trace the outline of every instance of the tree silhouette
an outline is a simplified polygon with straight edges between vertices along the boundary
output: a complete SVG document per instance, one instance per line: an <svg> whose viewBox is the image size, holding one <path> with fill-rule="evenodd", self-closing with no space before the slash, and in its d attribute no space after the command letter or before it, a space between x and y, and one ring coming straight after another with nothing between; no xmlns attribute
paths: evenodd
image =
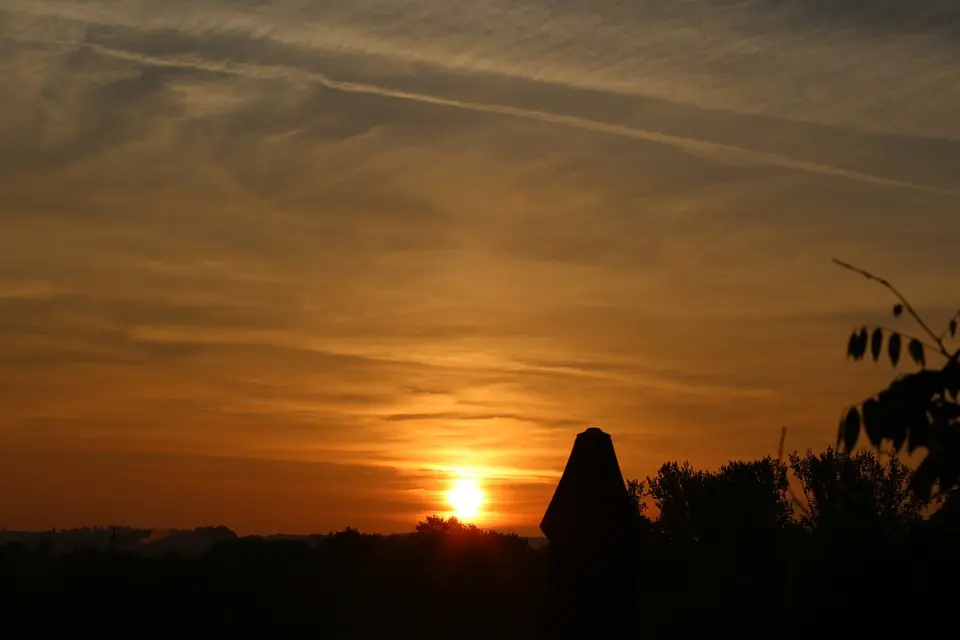
<svg viewBox="0 0 960 640"><path fill-rule="evenodd" d="M449 534L462 533L470 531L478 531L476 525L462 523L459 519L454 516L445 519L441 516L436 515L432 515L417 523L415 528L418 533L427 534Z"/></svg>
<svg viewBox="0 0 960 640"><path fill-rule="evenodd" d="M643 499L645 489L644 482L638 479L630 479L626 481L627 492L632 506L638 516L644 516L647 506Z"/></svg>
<svg viewBox="0 0 960 640"><path fill-rule="evenodd" d="M495 540L495 544L506 545L514 549L524 549L528 546L526 541L517 534L501 532L493 529L483 529L474 524L464 523L454 516L447 518L437 515L431 515L418 522L415 527L415 532L421 536L449 537L473 540ZM348 527L347 531L357 532Z"/></svg>
<svg viewBox="0 0 960 640"><path fill-rule="evenodd" d="M694 522L702 517L702 505L706 498L706 472L694 469L689 463L668 462L661 465L655 478L648 477L646 481L647 493L652 499L659 512L657 520L661 530L669 537L679 540L696 540L698 536L698 527Z"/></svg>
<svg viewBox="0 0 960 640"><path fill-rule="evenodd" d="M806 512L801 515L801 523L812 531L832 533L838 530L861 530L865 528L894 533L902 533L921 520L922 512L929 502L918 497L908 486L912 475L910 468L893 455L885 465L870 449L861 449L851 456L829 447L825 452L815 453L809 450L803 456L793 452L789 457L791 469L800 482L808 505Z"/></svg>
<svg viewBox="0 0 960 640"><path fill-rule="evenodd" d="M783 528L791 519L791 505L787 495L788 482L786 465L778 459L769 457L755 461L731 461L714 473L694 469L687 461L681 465L675 462L664 463L660 468L657 477L647 479L648 493L660 512L657 522L664 533L673 539L692 541L716 541L734 536L748 537L773 533ZM737 527L731 527L730 522L737 522Z"/></svg>
<svg viewBox="0 0 960 640"><path fill-rule="evenodd" d="M840 423L836 446L849 454L856 446L862 431L873 446L879 450L884 443L890 443L895 454L905 448L911 454L920 449L926 450L926 456L913 476L911 487L924 499L929 498L935 485L942 492L948 492L960 484L960 405L957 398L960 393L960 348L947 346L957 335L960 311L953 315L942 332L936 333L918 313L903 294L887 280L840 260L833 260L840 266L887 288L897 300L892 309L893 318L900 319L905 314L912 318L922 332L922 338L882 326L862 326L855 329L848 338L847 356L856 361L864 360L869 354L875 362L879 361L886 345L887 356L894 367L899 366L905 341L907 355L920 370L896 377L886 389L848 409ZM942 360L940 367L928 368L928 356Z"/></svg>

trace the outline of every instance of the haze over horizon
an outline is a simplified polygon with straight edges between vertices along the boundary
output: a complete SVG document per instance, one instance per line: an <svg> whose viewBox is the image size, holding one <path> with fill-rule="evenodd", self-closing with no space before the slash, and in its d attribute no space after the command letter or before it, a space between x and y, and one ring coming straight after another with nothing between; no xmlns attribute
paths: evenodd
<svg viewBox="0 0 960 640"><path fill-rule="evenodd" d="M612 434L625 477L645 477L669 459L713 468L730 459L775 454L783 424L790 449L828 446L843 407L874 391L894 374L888 366L856 366L843 358L846 335L857 324L888 319L889 293L829 262L835 256L889 278L938 326L956 311L960 136L960 5L950 0L521 0L233 0L0 0L0 408L0 528L31 529L107 524L165 528L223 524L240 533L410 530L421 517L446 510L443 494L457 475L477 475L487 495L481 525L533 535L577 433L595 425Z"/></svg>

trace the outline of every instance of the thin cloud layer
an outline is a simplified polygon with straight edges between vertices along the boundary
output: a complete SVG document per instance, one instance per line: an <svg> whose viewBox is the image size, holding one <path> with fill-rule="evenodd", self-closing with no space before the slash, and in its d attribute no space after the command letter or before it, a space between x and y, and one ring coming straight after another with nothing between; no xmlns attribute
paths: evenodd
<svg viewBox="0 0 960 640"><path fill-rule="evenodd" d="M200 38L216 36L239 37L271 49L280 44L303 51L376 56L389 63L420 63L461 72L491 74L666 99L699 106L933 137L959 135L950 107L959 94L947 82L956 69L958 8L949 0L838 2L796 0L739 2L699 0L671 6L651 0L590 2L537 0L521 4L502 0L479 4L462 0L440 3L423 0L335 0L319 6L307 1L238 2L176 0L159 4L139 1L62 3L18 1L12 5L28 24L52 18L67 21L62 28L95 37L119 28ZM937 103L922 99L933 83L947 94ZM226 53L245 60L251 56L240 47ZM368 70L381 66L375 62L363 66Z"/></svg>
<svg viewBox="0 0 960 640"><path fill-rule="evenodd" d="M614 434L627 475L650 474L663 459L690 459L704 465L771 452L786 421L800 446L826 444L839 408L884 381L888 371L848 368L841 353L845 331L887 308L886 296L828 264L834 254L894 278L932 318L949 317L960 172L957 10L950 2L567 2L287 1L55 2L10 0L0 10L0 131L6 152L0 161L0 439L9 451L31 452L30 473L54 473L61 456L78 455L75 472L95 458L120 477L136 474L135 455L170 474L201 459L269 460L273 464L340 464L337 485L356 510L324 497L314 518L270 517L268 501L242 522L247 529L364 526L393 530L431 505L450 473L479 470L496 488L489 523L532 532L576 431L596 423ZM0 495L20 526L47 526L58 501L46 494L30 507ZM250 484L229 461L209 463L224 471L223 499L237 501ZM91 487L88 515L107 512L119 503ZM205 509L198 500L171 524L185 527ZM399 484L368 482L365 473L397 475ZM157 483L143 481L144 492L170 497Z"/></svg>

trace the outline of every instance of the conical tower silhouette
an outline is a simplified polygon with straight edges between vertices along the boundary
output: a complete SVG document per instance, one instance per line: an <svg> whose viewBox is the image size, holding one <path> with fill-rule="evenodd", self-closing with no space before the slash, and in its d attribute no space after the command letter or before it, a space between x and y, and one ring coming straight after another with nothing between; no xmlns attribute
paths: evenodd
<svg viewBox="0 0 960 640"><path fill-rule="evenodd" d="M552 570L542 638L601 638L614 637L629 628L630 612L634 610L636 519L610 435L595 427L578 434L560 480L540 526L549 543Z"/></svg>
<svg viewBox="0 0 960 640"><path fill-rule="evenodd" d="M610 542L618 541L628 534L633 520L632 508L611 436L598 428L592 427L577 435L563 473L539 527L554 548L568 548L595 544L601 541Z"/></svg>

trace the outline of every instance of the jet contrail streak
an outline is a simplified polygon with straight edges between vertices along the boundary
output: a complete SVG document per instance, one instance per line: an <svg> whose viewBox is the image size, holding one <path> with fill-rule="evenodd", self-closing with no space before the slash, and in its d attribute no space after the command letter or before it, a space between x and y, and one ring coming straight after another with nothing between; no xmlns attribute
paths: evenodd
<svg viewBox="0 0 960 640"><path fill-rule="evenodd" d="M798 159L780 154L756 150L585 118L500 104L464 101L427 94L393 89L381 86L333 79L323 74L285 66L269 66L215 62L194 58L160 58L88 43L82 45L104 55L160 67L187 68L252 78L275 79L291 79L318 84L329 89L356 94L363 94L525 119L670 146L698 155L709 155L728 162L743 161L878 185L953 196L954 191ZM58 44L77 46L78 43L57 41Z"/></svg>

